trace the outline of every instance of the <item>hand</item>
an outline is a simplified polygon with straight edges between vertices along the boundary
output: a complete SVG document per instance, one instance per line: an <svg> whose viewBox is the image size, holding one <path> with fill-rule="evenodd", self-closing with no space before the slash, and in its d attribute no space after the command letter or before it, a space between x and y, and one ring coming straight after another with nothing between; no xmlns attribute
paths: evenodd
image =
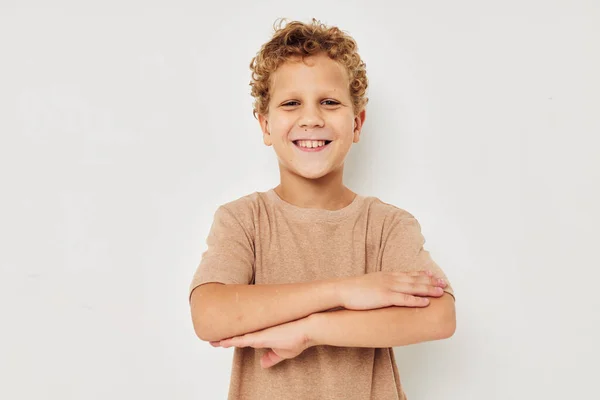
<svg viewBox="0 0 600 400"><path fill-rule="evenodd" d="M448 284L432 276L431 271L398 272L385 272L379 271L355 277L341 279L338 284L338 291L343 307L353 310L367 310L392 306L425 307L429 304L429 298L417 296L439 297L444 293L442 288Z"/></svg>
<svg viewBox="0 0 600 400"><path fill-rule="evenodd" d="M209 343L215 347L222 347L227 348L233 346L238 347L271 348L268 352L264 354L261 360L261 368L268 368L286 359L294 358L313 345L311 340L307 334L308 330L309 316L298 320L286 323L243 335Z"/></svg>

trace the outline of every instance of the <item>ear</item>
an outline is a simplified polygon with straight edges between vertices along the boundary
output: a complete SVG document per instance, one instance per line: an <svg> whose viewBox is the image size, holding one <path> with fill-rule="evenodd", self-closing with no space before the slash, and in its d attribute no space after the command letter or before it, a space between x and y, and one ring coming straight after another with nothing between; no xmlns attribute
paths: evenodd
<svg viewBox="0 0 600 400"><path fill-rule="evenodd" d="M268 119L268 117L262 114L258 114L258 120L261 127L261 129L263 133L263 141L266 146L271 146L272 144L272 139L270 133L270 129Z"/></svg>
<svg viewBox="0 0 600 400"><path fill-rule="evenodd" d="M366 111L364 108L355 116L354 121L353 141L354 143L358 143L360 139L360 135L362 127L366 118Z"/></svg>

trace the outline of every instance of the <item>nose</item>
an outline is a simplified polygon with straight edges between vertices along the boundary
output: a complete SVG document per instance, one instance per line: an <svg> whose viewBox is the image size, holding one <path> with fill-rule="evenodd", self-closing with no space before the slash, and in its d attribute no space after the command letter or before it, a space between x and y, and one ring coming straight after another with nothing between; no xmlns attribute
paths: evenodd
<svg viewBox="0 0 600 400"><path fill-rule="evenodd" d="M298 121L298 126L301 128L306 128L323 127L324 121L322 117L318 108L309 106L303 107L303 111Z"/></svg>

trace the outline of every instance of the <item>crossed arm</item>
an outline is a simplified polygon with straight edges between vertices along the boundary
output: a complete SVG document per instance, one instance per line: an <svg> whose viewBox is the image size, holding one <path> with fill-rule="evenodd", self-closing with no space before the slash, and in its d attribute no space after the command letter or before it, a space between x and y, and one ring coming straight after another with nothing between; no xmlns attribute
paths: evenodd
<svg viewBox="0 0 600 400"><path fill-rule="evenodd" d="M240 340L227 342L226 339L252 335L254 339L271 335L297 337L299 341L304 341L307 347L315 345L325 345L351 347L393 347L447 338L453 335L456 325L454 298L446 292L440 298L431 298L428 307L390 307L360 311L343 309L337 290L337 280L326 280L294 284L246 285L227 285L216 283L208 283L196 288L190 297L194 328L198 337L213 344L220 343L225 346L240 344Z"/></svg>
<svg viewBox="0 0 600 400"><path fill-rule="evenodd" d="M283 284L235 284L205 283L193 289L190 295L190 304L195 332L200 339L211 342L212 346L270 348L261 360L262 367L269 367L287 358L293 358L310 346L323 345L346 347L393 347L450 337L456 329L454 298L446 292L440 297L430 297L427 307L401 307L395 306L357 311L345 309L346 301L364 295L362 283L354 286L355 294L347 295L348 281L324 280L310 282ZM382 233L381 254L381 271L409 273L424 269L440 270L423 247L425 241L418 222L413 216L394 209ZM251 276L253 251L247 231L226 208L220 207L208 239L209 250L203 259L206 264L199 267L208 268L210 263L232 263L231 267L240 281L246 281ZM396 304L393 302L385 302L381 304Z"/></svg>
<svg viewBox="0 0 600 400"><path fill-rule="evenodd" d="M446 293L439 298L430 298L430 304L426 307L399 307L395 306L365 311L345 310L313 314L310 318L314 320L309 324L308 333L310 341L315 344L323 344L335 346L356 347L394 347L447 338L453 335L455 330L455 314L454 299L450 294Z"/></svg>

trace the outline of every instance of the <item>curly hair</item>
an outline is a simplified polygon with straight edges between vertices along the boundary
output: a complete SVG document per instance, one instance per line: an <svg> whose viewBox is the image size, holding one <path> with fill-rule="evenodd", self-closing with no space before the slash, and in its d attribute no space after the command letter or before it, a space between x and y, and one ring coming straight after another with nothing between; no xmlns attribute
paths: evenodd
<svg viewBox="0 0 600 400"><path fill-rule="evenodd" d="M277 19L273 26L275 32L271 40L264 44L251 62L252 79L250 83L252 97L254 97L253 114L256 119L257 114L266 115L269 111L268 106L270 98L269 85L271 76L279 66L292 58L301 57L302 62L306 57L324 52L333 60L338 62L346 68L349 78L349 89L352 100L354 114L357 115L367 104L366 90L368 85L368 80L366 74L366 66L357 52L358 48L356 41L345 32L336 27L328 27L313 17L311 24L306 24L299 21L292 21L282 27L285 18Z"/></svg>

